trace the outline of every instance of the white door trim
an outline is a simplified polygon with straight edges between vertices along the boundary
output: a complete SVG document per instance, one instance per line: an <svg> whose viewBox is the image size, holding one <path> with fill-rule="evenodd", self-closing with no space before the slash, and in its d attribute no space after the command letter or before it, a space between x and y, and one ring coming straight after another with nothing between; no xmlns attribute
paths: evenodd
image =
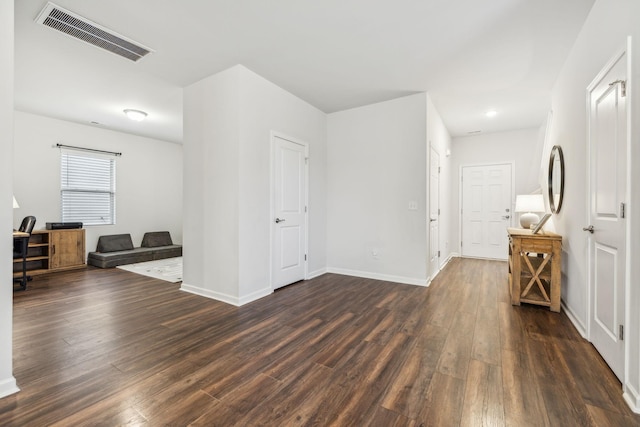
<svg viewBox="0 0 640 427"><path fill-rule="evenodd" d="M632 109L631 98L632 94L631 87L632 74L631 37L629 36L626 41L625 46L616 53L602 69L586 89L586 117L587 151L586 162L587 202L586 206L587 214L587 225L592 223L591 206L592 201L591 192L591 141L590 137L591 125L590 109L591 105L591 93L621 58L626 55L627 66L626 73L626 130L627 134L626 143L626 153L627 165L625 198L627 202L627 207L631 206L631 180L632 172L631 151ZM625 266L624 301L625 311L624 322L626 330L623 342L624 348L624 361L622 385L627 394L627 386L630 382L629 375L630 351L630 335L638 333L631 321L631 296L631 216L627 213L626 217L627 223L625 230ZM587 339L592 343L591 319L593 315L592 307L593 303L592 297L593 289L592 264L591 237L587 236L587 249L585 257L587 269L586 273L587 281L587 310L586 329Z"/></svg>
<svg viewBox="0 0 640 427"><path fill-rule="evenodd" d="M440 158L440 154L436 146L431 143L429 145L430 148L427 162L429 166L427 174L428 181L427 190L427 204L428 208L426 213L429 220L427 227L427 232L428 236L427 241L428 250L427 275L427 280L429 284L437 275L441 270L441 258L438 254L437 260L437 264L434 270L431 272L431 255L432 257L431 249L431 245L433 237L431 234L431 212L432 208L431 203L431 166L432 156L434 153L438 155L438 168L441 169ZM440 220L441 216L438 211L437 216L437 222L438 230L437 243L438 247L436 251L441 252L440 243ZM437 187L438 198L437 202L439 211L440 211L440 171L438 171L438 189Z"/></svg>
<svg viewBox="0 0 640 427"><path fill-rule="evenodd" d="M463 218L462 214L463 198L463 182L462 178L463 174L463 169L467 167L484 167L502 165L511 165L511 205L509 215L510 215L509 222L509 226L513 228L514 220L515 194L515 165L513 161L504 161L506 162L471 164L464 164L459 166L458 187L458 213L457 211L458 219L458 239L456 243L459 256L462 256L462 248L461 244L462 238L462 226ZM505 236L507 232L505 229Z"/></svg>
<svg viewBox="0 0 640 427"><path fill-rule="evenodd" d="M269 283L272 289L274 289L273 280L273 270L274 228L271 223L275 217L274 192L275 192L275 137L280 138L304 147L306 160L305 165L305 203L306 209L304 217L305 227L305 245L304 250L306 255L304 262L304 280L308 280L309 244L309 220L308 222L310 208L309 205L309 165L310 161L309 152L309 144L299 139L287 135L279 131L271 130L270 135L270 203L269 221L270 237L269 262Z"/></svg>

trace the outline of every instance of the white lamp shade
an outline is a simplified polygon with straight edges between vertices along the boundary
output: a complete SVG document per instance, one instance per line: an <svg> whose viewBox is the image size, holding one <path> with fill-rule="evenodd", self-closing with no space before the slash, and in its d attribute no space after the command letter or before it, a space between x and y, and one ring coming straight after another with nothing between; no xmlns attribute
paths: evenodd
<svg viewBox="0 0 640 427"><path fill-rule="evenodd" d="M538 223L540 218L535 212L545 212L544 201L542 194L534 194L532 195L518 195L516 198L515 212L522 213L520 217L520 224L522 228L529 229L534 225Z"/></svg>
<svg viewBox="0 0 640 427"><path fill-rule="evenodd" d="M19 205L14 195L13 197L13 208L16 209L14 208L19 208Z"/></svg>
<svg viewBox="0 0 640 427"><path fill-rule="evenodd" d="M516 199L515 212L535 213L536 212L545 212L544 201L542 194L534 194L532 195L517 195Z"/></svg>

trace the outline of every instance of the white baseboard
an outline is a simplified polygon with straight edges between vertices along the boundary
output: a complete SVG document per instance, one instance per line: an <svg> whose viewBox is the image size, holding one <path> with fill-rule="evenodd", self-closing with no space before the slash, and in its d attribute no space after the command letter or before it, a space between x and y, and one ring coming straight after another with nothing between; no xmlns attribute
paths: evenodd
<svg viewBox="0 0 640 427"><path fill-rule="evenodd" d="M584 339L587 339L586 327L581 323L577 317L569 307L562 301L561 302L562 308L569 319L580 334Z"/></svg>
<svg viewBox="0 0 640 427"><path fill-rule="evenodd" d="M640 393L632 387L628 385L624 385L623 388L624 388L623 397L625 401L634 413L640 414Z"/></svg>
<svg viewBox="0 0 640 427"><path fill-rule="evenodd" d="M230 295L186 284L183 281L180 290L197 295L205 297L219 301L236 306L241 306L271 294L274 290L270 287L261 289L250 294L240 297Z"/></svg>
<svg viewBox="0 0 640 427"><path fill-rule="evenodd" d="M443 261L440 264L440 266L438 266L438 271L433 276L431 279L431 280L435 279L438 274L439 273L450 263L453 258L455 258L454 253L450 253L448 257Z"/></svg>
<svg viewBox="0 0 640 427"><path fill-rule="evenodd" d="M455 257L456 257L454 253L450 253L448 257L440 264L439 269L441 271L445 268L448 263Z"/></svg>
<svg viewBox="0 0 640 427"><path fill-rule="evenodd" d="M346 269L329 267L326 272L331 273L351 276L371 279L413 285L426 287L429 283L427 279L420 279L376 273Z"/></svg>
<svg viewBox="0 0 640 427"><path fill-rule="evenodd" d="M13 376L11 377L0 381L0 398L14 394L20 391L17 385L15 378Z"/></svg>
<svg viewBox="0 0 640 427"><path fill-rule="evenodd" d="M310 280L320 276L328 272L326 268L323 268L309 273L307 274L307 278L304 280Z"/></svg>

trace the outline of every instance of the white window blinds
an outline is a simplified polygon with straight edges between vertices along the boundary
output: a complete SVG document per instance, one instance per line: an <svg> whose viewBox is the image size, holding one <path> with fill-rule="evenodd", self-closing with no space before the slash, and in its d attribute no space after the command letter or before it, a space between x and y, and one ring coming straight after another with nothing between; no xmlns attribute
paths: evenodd
<svg viewBox="0 0 640 427"><path fill-rule="evenodd" d="M115 157L95 154L61 150L61 194L62 222L81 222L85 225L104 225L115 224L115 171L116 161Z"/></svg>

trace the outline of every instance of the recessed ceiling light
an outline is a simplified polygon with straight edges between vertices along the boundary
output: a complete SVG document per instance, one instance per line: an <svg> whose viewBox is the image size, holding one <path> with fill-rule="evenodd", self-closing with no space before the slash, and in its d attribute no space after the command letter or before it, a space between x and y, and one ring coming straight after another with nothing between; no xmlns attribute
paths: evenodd
<svg viewBox="0 0 640 427"><path fill-rule="evenodd" d="M497 115L497 111L495 110L490 110L485 113L486 117L491 118L496 116Z"/></svg>
<svg viewBox="0 0 640 427"><path fill-rule="evenodd" d="M127 115L129 119L136 121L140 121L144 120L147 116L147 113L143 111L139 110L131 109L126 109L122 111Z"/></svg>
<svg viewBox="0 0 640 427"><path fill-rule="evenodd" d="M466 133L470 134L474 134L481 133L481 130L475 130L473 131L469 131Z"/></svg>

